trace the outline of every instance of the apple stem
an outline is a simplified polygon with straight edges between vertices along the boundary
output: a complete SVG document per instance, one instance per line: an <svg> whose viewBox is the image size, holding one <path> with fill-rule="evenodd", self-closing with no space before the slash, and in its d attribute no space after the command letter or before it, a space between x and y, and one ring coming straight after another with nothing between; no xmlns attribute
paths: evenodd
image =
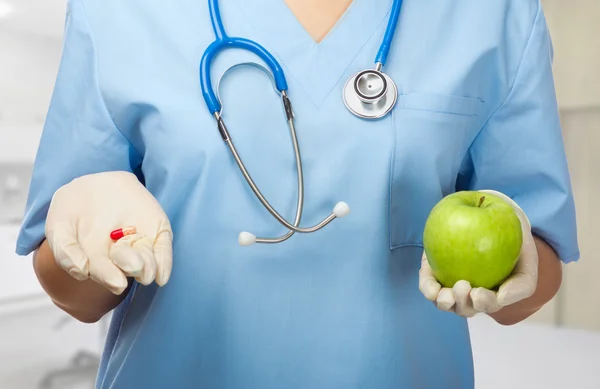
<svg viewBox="0 0 600 389"><path fill-rule="evenodd" d="M482 196L479 201L478 207L481 207L483 203L485 200L485 196Z"/></svg>

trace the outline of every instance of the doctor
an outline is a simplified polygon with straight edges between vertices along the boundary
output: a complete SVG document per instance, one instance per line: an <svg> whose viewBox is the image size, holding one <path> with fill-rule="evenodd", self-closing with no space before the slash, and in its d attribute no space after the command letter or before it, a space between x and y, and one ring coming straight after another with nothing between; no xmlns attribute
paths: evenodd
<svg viewBox="0 0 600 389"><path fill-rule="evenodd" d="M473 368L466 317L486 313L504 326L521 322L555 296L561 282L561 263L578 260L575 214L552 77L552 46L539 0L404 1L340 0L326 2L289 0L163 2L154 0L69 0L62 59L33 174L28 205L16 251L23 256L35 251L35 272L57 306L83 322L93 322L114 311L96 387L106 389L158 388L265 389L298 388L474 388ZM512 200L522 222L525 243L514 275L496 291L475 289L462 280L452 288L441 288L423 259L422 232L430 209L444 196L455 191L485 189Z"/></svg>

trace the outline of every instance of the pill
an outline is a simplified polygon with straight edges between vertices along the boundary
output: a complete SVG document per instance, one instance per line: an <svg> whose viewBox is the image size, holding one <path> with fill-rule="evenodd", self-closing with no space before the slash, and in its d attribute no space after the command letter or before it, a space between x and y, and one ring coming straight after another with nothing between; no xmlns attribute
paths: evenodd
<svg viewBox="0 0 600 389"><path fill-rule="evenodd" d="M117 241L125 236L135 234L136 232L136 228L132 226L128 227L122 228L112 231L110 234L110 238L114 241Z"/></svg>

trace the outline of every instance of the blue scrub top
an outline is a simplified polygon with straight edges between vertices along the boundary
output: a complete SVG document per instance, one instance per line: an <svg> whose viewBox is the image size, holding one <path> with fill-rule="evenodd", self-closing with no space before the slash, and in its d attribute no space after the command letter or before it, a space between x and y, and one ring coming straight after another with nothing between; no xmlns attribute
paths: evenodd
<svg viewBox="0 0 600 389"><path fill-rule="evenodd" d="M474 378L467 320L438 310L417 290L423 227L430 210L443 196L461 189L496 189L517 200L531 220L534 233L546 240L566 263L578 259L574 205L560 127L551 66L553 53L545 19L538 0L451 1L405 0L386 70L399 86L398 104L390 116L378 121L364 121L348 113L342 101L342 87L351 74L372 66L388 20L391 1L356 0L321 44L314 43L282 0L221 1L221 10L228 34L255 39L274 54L286 71L305 171L306 197L303 225L316 224L342 199L352 207L350 215L313 234L297 234L283 244L239 247L236 235L245 229L262 236L277 236L285 231L253 196L221 138L200 94L198 67L205 48L214 40L206 1L113 0L69 0L63 55L34 170L26 215L18 243L18 254L29 254L43 239L46 213L53 192L77 176L104 171L123 170L136 172L166 210L174 229L174 265L171 279L165 288L136 286L114 313L96 388L326 389L341 388L472 388ZM228 76L221 85L225 120L248 169L271 203L290 220L294 217L296 201L296 174L294 156L281 102L263 72L246 66ZM231 64L257 60L252 54L231 50L219 56L211 69L214 80Z"/></svg>

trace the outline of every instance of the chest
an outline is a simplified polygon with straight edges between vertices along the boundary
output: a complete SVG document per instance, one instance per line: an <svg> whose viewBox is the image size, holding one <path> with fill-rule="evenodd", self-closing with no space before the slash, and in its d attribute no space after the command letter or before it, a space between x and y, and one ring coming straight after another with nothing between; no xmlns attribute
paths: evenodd
<svg viewBox="0 0 600 389"><path fill-rule="evenodd" d="M352 3L321 43L316 43L284 2L262 0L249 5L233 2L221 2L221 13L228 34L253 39L266 48L281 64L286 75L301 135L308 142L313 136L315 141L356 142L361 145L369 138L377 138L382 128L396 130L379 139L389 144L391 135L402 138L406 147L422 147L427 140L432 151L437 148L435 138L442 139L445 150L459 142L457 153L471 139L494 106L497 60L486 57L498 34L490 26L488 34L477 21L464 27L464 18L457 18L450 13L451 5L443 3L436 6L419 5L409 1L404 4L385 71L397 83L399 96L395 113L376 123L355 118L346 111L342 99L342 89L347 79L357 71L371 67L385 31L391 3L359 0ZM209 150L219 142L214 122L202 98L199 81L199 61L204 51L214 38L206 5L184 2L166 11L137 17L136 29L116 22L114 35L101 42L109 52L102 56L112 63L100 69L103 91L115 119L143 152L154 143L179 147L192 145ZM255 69L247 68L233 71L218 87L228 123L240 141L250 140L250 147L280 146L278 141L289 141L281 104L268 78ZM219 54L210 69L215 91L222 73L231 66L244 62L263 62L250 52L234 49ZM438 133L433 127L442 127L449 136ZM483 38L473 39L472 33L478 30ZM247 128L236 131L237 123L243 123ZM123 39L126 26L128 38Z"/></svg>
<svg viewBox="0 0 600 389"><path fill-rule="evenodd" d="M421 223L429 208L444 194L452 191L462 162L470 146L495 104L501 58L489 55L490 48L500 45L498 26L454 15L452 2L405 2L385 70L398 86L398 100L393 112L382 119L371 121L358 118L347 111L342 98L343 85L353 73L372 66L386 28L391 2L354 1L320 43L316 43L284 3L264 0L249 4L242 2L221 2L220 9L228 35L252 39L268 50L281 64L287 78L304 168L307 191L322 199L320 203L306 205L327 208L327 202L340 195L356 196L356 200L390 204L391 217L409 216ZM149 12L140 17L131 10L127 22L115 20L114 35L99 38L100 49L107 52L100 74L103 91L114 119L143 156L143 171L152 190L174 185L186 193L192 193L200 187L209 188L216 200L225 191L251 195L219 133L200 91L199 64L204 51L214 39L207 7L196 2L184 2L161 12L142 5ZM210 69L210 78L223 106L222 113L237 148L252 176L277 205L293 209L294 199L288 192L295 187L295 161L284 109L269 77L253 66L238 67L221 77L231 66L247 62L263 63L251 52L231 48L217 55ZM403 231L400 243L410 240L409 232ZM417 214L408 204L419 203Z"/></svg>

